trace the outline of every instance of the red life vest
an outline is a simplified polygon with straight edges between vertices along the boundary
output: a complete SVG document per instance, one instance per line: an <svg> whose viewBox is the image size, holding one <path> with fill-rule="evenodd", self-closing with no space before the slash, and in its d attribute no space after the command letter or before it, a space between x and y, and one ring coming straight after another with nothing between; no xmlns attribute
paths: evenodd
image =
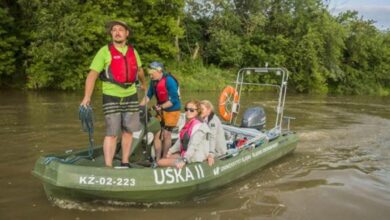
<svg viewBox="0 0 390 220"><path fill-rule="evenodd" d="M187 122L182 129L179 134L180 142L180 153L183 158L188 148L188 145L193 132L192 132L194 127L199 124L202 123L198 118L194 118Z"/></svg>
<svg viewBox="0 0 390 220"><path fill-rule="evenodd" d="M178 82L171 74L167 73L163 73L163 75L161 79L156 83L152 86L154 86L154 92L155 92L158 103L159 104L165 103L165 102L169 100L169 96L168 91L166 85L167 77L170 76L178 83Z"/></svg>
<svg viewBox="0 0 390 220"><path fill-rule="evenodd" d="M137 78L138 66L136 56L133 48L129 44L125 57L121 52L117 50L113 44L108 45L111 56L111 62L107 69L102 71L100 74L100 80L107 81L116 84L124 88L128 88L130 86L135 82Z"/></svg>

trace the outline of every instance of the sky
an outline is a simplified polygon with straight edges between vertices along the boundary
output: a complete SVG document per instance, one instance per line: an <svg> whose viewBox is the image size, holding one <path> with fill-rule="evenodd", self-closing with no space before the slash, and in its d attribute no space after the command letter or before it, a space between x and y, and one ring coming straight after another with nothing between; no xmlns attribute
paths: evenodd
<svg viewBox="0 0 390 220"><path fill-rule="evenodd" d="M332 14L337 14L340 12L348 10L353 10L358 11L359 15L361 15L366 20L370 19L376 21L375 26L382 30L390 29L390 0L327 0L331 2L330 3L329 8Z"/></svg>

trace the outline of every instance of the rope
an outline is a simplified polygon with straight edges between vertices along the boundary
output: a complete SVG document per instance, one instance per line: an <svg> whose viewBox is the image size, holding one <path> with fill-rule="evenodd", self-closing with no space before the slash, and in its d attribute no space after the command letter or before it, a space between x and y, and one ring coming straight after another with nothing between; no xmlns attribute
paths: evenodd
<svg viewBox="0 0 390 220"><path fill-rule="evenodd" d="M73 158L69 158L69 157L64 159L53 156L47 157L44 160L45 165L47 165L52 161L54 160L59 161L63 163L71 164L83 158L87 158L91 160L93 160L94 145L93 132L94 134L93 117L93 111L91 106L83 107L85 106L80 106L79 111L79 118L81 122L81 126L84 132L88 132L89 138L88 156L77 156Z"/></svg>
<svg viewBox="0 0 390 220"><path fill-rule="evenodd" d="M94 130L93 121L93 111L91 106L83 107L85 106L80 106L79 113L79 118L81 122L82 127L84 132L88 132L89 137L89 141L88 156L90 159L93 159L94 138L93 137Z"/></svg>

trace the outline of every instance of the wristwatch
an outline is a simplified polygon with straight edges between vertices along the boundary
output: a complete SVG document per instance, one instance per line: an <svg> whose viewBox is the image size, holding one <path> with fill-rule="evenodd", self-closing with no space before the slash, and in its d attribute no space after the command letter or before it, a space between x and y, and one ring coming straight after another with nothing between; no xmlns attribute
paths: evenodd
<svg viewBox="0 0 390 220"><path fill-rule="evenodd" d="M188 164L188 162L187 158L183 157L183 159L182 159L185 164Z"/></svg>

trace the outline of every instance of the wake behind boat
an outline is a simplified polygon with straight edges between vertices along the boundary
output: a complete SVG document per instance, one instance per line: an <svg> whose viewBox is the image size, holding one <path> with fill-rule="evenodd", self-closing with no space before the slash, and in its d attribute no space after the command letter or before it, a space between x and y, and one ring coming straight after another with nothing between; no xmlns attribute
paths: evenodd
<svg viewBox="0 0 390 220"><path fill-rule="evenodd" d="M38 159L32 173L42 181L46 194L50 197L77 200L112 200L136 202L159 202L184 200L218 188L256 171L270 163L293 151L298 143L298 136L288 128L282 130L283 118L287 119L289 125L289 117L284 117L284 105L287 88L288 70L281 68L245 68L238 71L235 87L228 87L220 97L220 115L230 123L223 125L229 149L227 154L218 158L213 166L209 166L206 162L198 163L190 163L181 169L171 168L153 168L133 163L134 168L126 169L105 168L102 147L97 147L89 150L44 156ZM269 130L264 130L264 111L258 107L248 109L244 114L241 124L237 126L237 118L242 87L247 85L272 86L279 89L278 104L276 111L276 119L275 126ZM151 144L146 142L142 137L155 134L159 129L159 122L153 117L148 124L148 135L144 135L145 129L134 136L132 149L150 148ZM245 83L246 76L252 74L260 75L271 74L281 78L281 83L277 85ZM119 164L120 160L113 162Z"/></svg>

